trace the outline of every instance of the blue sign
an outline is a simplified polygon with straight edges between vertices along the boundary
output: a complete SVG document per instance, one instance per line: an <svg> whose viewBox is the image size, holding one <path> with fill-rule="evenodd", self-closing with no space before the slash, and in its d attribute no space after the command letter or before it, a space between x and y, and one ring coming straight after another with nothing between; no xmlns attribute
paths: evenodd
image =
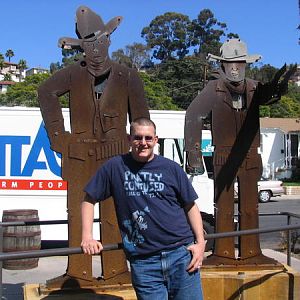
<svg viewBox="0 0 300 300"><path fill-rule="evenodd" d="M22 170L22 146L31 144L31 136L14 136L4 135L0 136L0 176L17 176L19 177L32 176L34 170L46 170L49 168L51 172L57 176L61 176L61 168L56 158L56 153L50 149L50 143L43 123L41 123L38 132L32 145L24 166ZM6 155L7 145L9 145L11 150L10 174L6 174ZM39 161L39 155L43 149L47 161Z"/></svg>

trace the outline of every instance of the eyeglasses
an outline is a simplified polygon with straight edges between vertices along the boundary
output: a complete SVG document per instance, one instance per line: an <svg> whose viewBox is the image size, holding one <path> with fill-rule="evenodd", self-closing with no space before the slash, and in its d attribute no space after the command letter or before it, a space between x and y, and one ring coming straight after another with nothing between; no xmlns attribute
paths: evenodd
<svg viewBox="0 0 300 300"><path fill-rule="evenodd" d="M155 137L150 136L134 135L133 136L133 140L136 141L140 142L143 141L144 138L146 142L153 142L154 138Z"/></svg>

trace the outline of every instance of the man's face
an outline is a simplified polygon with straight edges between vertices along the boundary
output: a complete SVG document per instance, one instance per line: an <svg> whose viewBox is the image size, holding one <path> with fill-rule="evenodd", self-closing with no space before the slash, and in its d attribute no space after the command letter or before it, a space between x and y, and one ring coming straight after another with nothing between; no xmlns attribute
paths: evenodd
<svg viewBox="0 0 300 300"><path fill-rule="evenodd" d="M240 61L236 61L238 62L222 62L222 65L224 69L224 73L226 74L226 77L229 81L234 82L240 82L244 80L245 78L245 76L246 62Z"/></svg>
<svg viewBox="0 0 300 300"><path fill-rule="evenodd" d="M105 33L100 34L102 35L97 35L89 39L85 39L82 46L85 53L86 57L87 64L91 64L94 66L98 66L96 65L102 66L105 61L107 60L108 56L108 48L110 43L109 39L109 35Z"/></svg>
<svg viewBox="0 0 300 300"><path fill-rule="evenodd" d="M132 149L131 152L134 159L139 162L147 162L153 159L154 155L154 148L157 143L158 139L159 138L155 135L155 131L153 127L154 126L152 126L135 125L131 134L129 137L129 142Z"/></svg>

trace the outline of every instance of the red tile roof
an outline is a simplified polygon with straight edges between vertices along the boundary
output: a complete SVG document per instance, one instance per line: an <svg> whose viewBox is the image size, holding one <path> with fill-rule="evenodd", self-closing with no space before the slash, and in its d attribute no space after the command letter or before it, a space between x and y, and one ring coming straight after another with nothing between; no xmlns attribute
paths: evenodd
<svg viewBox="0 0 300 300"><path fill-rule="evenodd" d="M11 81L0 81L0 84L3 85L12 85L16 83L17 82Z"/></svg>

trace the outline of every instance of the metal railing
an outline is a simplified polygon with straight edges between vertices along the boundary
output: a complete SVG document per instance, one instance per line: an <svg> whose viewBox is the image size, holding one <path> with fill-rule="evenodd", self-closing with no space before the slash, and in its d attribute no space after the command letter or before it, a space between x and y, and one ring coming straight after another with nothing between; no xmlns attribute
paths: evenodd
<svg viewBox="0 0 300 300"><path fill-rule="evenodd" d="M57 256L73 254L83 254L81 247L44 249L45 250L35 250L3 253L3 227L12 226L47 225L67 224L69 222L65 220L50 220L48 221L30 221L8 222L0 222L0 300L2 299L2 281L3 261L14 259L20 259L33 258ZM300 215L287 212L279 212L277 213L269 213L259 214L259 216L287 216L287 225L269 228L242 230L230 232L207 234L204 236L205 240L246 235L259 234L280 231L287 231L287 265L291 266L291 230L300 229L300 224L291 225L291 219L292 217L300 219ZM122 244L110 244L106 245L103 245L103 251L116 250L123 248ZM94 222L99 222L99 219L94 219Z"/></svg>

